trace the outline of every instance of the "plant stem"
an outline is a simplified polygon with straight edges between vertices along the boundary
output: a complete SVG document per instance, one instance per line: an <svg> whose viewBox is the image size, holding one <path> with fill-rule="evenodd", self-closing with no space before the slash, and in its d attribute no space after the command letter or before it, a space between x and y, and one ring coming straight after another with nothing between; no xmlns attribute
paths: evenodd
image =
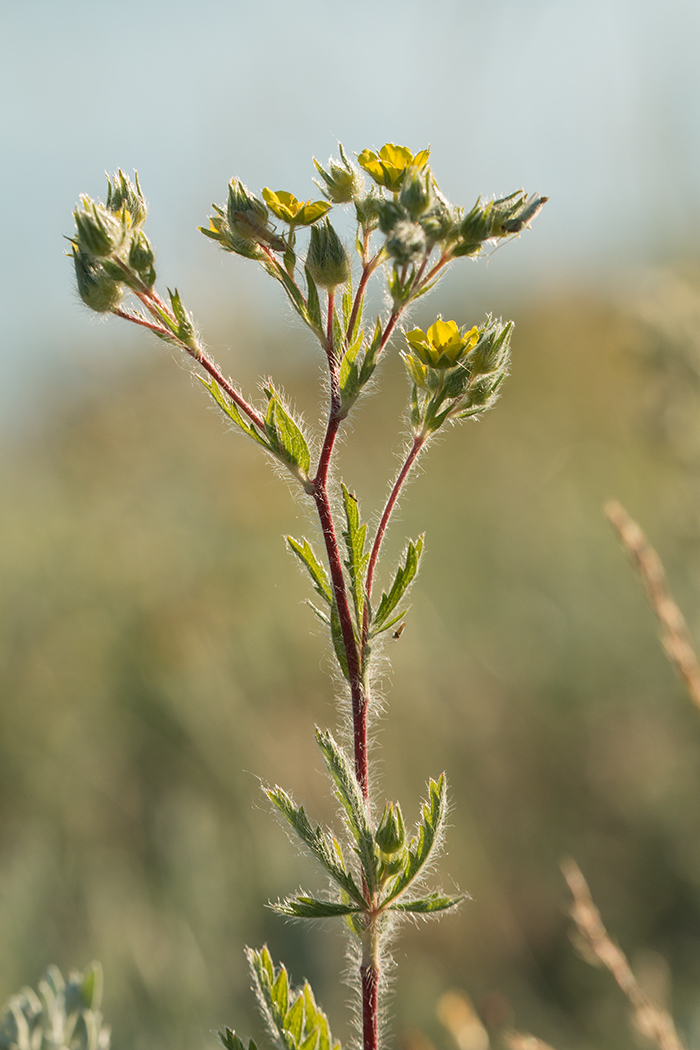
<svg viewBox="0 0 700 1050"><path fill-rule="evenodd" d="M378 1012L379 971L376 963L363 963L360 969L362 991L363 1031L363 1050L378 1050Z"/></svg>
<svg viewBox="0 0 700 1050"><path fill-rule="evenodd" d="M367 600L363 624L363 652L366 645L369 625L369 604L371 597L374 575L378 558L385 533L392 513L404 484L422 448L427 440L427 436L420 434L414 436L413 442L389 495L378 526L371 552L366 577L366 586Z"/></svg>

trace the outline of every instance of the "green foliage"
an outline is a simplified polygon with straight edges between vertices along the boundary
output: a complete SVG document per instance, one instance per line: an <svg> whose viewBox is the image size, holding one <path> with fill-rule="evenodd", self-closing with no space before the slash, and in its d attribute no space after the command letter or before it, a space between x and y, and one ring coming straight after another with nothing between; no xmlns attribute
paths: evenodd
<svg viewBox="0 0 700 1050"><path fill-rule="evenodd" d="M109 1050L110 1030L103 1024L100 1006L102 991L102 972L99 964L93 963L84 973L72 972L66 980L55 966L50 967L38 985L37 992L28 987L10 998L0 1013L0 1050Z"/></svg>
<svg viewBox="0 0 700 1050"><path fill-rule="evenodd" d="M271 1035L280 1050L340 1050L340 1043L333 1040L327 1018L316 1002L310 985L306 981L299 990L291 989L287 972L283 964L276 969L265 945L261 950L247 949L246 953L256 992ZM227 1050L239 1050L230 1046Z"/></svg>
<svg viewBox="0 0 700 1050"><path fill-rule="evenodd" d="M331 878L349 898L362 907L365 903L361 892L350 873L346 869L342 848L334 834L318 825L313 828L302 806L297 806L289 795L280 787L264 789L266 795L301 842L315 858Z"/></svg>
<svg viewBox="0 0 700 1050"><path fill-rule="evenodd" d="M375 636L389 629L405 617L405 610L394 614L397 607L406 595L417 573L423 548L423 539L421 535L416 542L409 541L404 557L403 564L399 565L389 592L382 594L378 608L372 619L371 636Z"/></svg>

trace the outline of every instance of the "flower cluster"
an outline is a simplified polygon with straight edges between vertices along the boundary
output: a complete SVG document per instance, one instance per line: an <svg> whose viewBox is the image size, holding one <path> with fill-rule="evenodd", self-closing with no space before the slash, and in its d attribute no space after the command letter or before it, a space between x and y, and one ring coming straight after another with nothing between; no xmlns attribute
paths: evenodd
<svg viewBox="0 0 700 1050"><path fill-rule="evenodd" d="M106 204L92 201L89 197L82 196L80 206L74 212L77 233L70 239L79 294L87 306L99 313L114 311L120 304L126 288L136 291L152 289L156 279L153 250L142 228L146 218L147 208L137 177L134 184L121 170L109 180Z"/></svg>
<svg viewBox="0 0 700 1050"><path fill-rule="evenodd" d="M473 417L493 407L497 398L497 392L508 370L512 324L495 321L489 316L483 326L460 329L454 321L445 322L440 318L425 332L417 328L404 335L409 348L402 356L413 385L412 398L412 423L417 434L429 434L438 429L445 421Z"/></svg>

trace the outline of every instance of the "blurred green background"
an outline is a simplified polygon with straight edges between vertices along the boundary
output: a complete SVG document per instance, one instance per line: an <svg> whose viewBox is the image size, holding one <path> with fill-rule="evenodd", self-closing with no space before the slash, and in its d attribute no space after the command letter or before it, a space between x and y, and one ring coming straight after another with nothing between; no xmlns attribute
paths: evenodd
<svg viewBox="0 0 700 1050"><path fill-rule="evenodd" d="M494 1030L513 1023L571 1050L632 1047L624 1002L608 976L587 966L571 946L560 858L575 855L613 932L657 994L672 979L674 1010L692 1045L700 1046L700 719L666 664L640 590L600 510L605 499L619 498L655 541L696 637L700 636L699 209L700 8L688 0L432 2L270 3L216 1L98 4L85 0L32 0L0 11L3 82L1 316L0 559L0 1001L55 961L65 970L101 958L115 1046L146 1050L205 1050L222 1023L261 1036L241 947L266 941L298 981L310 977L339 1037L353 1037L341 932L282 923L264 903L316 878L262 803L258 779L282 783L320 819L334 816L312 736L312 724L337 725L326 645L303 602L311 590L284 547L283 534L311 533L310 516L253 448L229 433L187 372L142 333L96 324L78 309L60 244L79 191L100 194L102 168L138 166L152 209L149 224L164 284L178 285L220 363L249 391L270 372L311 419L315 419L321 365L300 329L253 269L216 253L196 231L231 176L310 195L311 153L324 160L340 137L350 152L396 140L417 149L431 141L436 176L456 203L523 185L552 197L531 232L478 266L465 262L414 318L418 325L441 315L472 324L489 309L515 319L514 368L496 412L451 432L429 452L388 537L387 551L397 559L406 537L427 530L427 552L404 636L387 646L386 709L377 726L380 788L413 815L428 777L446 769L454 801L441 877L474 897L456 916L404 929L399 942L389 1045L456 1050L435 1009L446 988L462 988ZM340 458L368 518L378 512L400 449L407 385L395 348L384 363L381 392L364 402Z"/></svg>

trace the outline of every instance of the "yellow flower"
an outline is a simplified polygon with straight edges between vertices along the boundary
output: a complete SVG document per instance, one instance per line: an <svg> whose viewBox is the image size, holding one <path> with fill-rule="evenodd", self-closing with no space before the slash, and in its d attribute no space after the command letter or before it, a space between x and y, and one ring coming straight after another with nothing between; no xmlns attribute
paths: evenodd
<svg viewBox="0 0 700 1050"><path fill-rule="evenodd" d="M443 321L440 316L425 332L418 328L406 333L405 337L411 349L421 362L429 367L443 369L456 366L477 343L480 334L476 326L465 332L461 333L455 321Z"/></svg>
<svg viewBox="0 0 700 1050"><path fill-rule="evenodd" d="M291 193L281 190L275 192L266 187L262 192L262 196L270 209L276 217L291 225L311 225L324 216L330 210L331 204L325 201L305 202L300 201Z"/></svg>
<svg viewBox="0 0 700 1050"><path fill-rule="evenodd" d="M363 150L358 156L358 163L372 178L375 182L393 192L398 191L406 171L411 167L420 169L426 166L430 153L429 148L421 151L414 156L408 148L387 142L380 150L378 154L368 149Z"/></svg>

